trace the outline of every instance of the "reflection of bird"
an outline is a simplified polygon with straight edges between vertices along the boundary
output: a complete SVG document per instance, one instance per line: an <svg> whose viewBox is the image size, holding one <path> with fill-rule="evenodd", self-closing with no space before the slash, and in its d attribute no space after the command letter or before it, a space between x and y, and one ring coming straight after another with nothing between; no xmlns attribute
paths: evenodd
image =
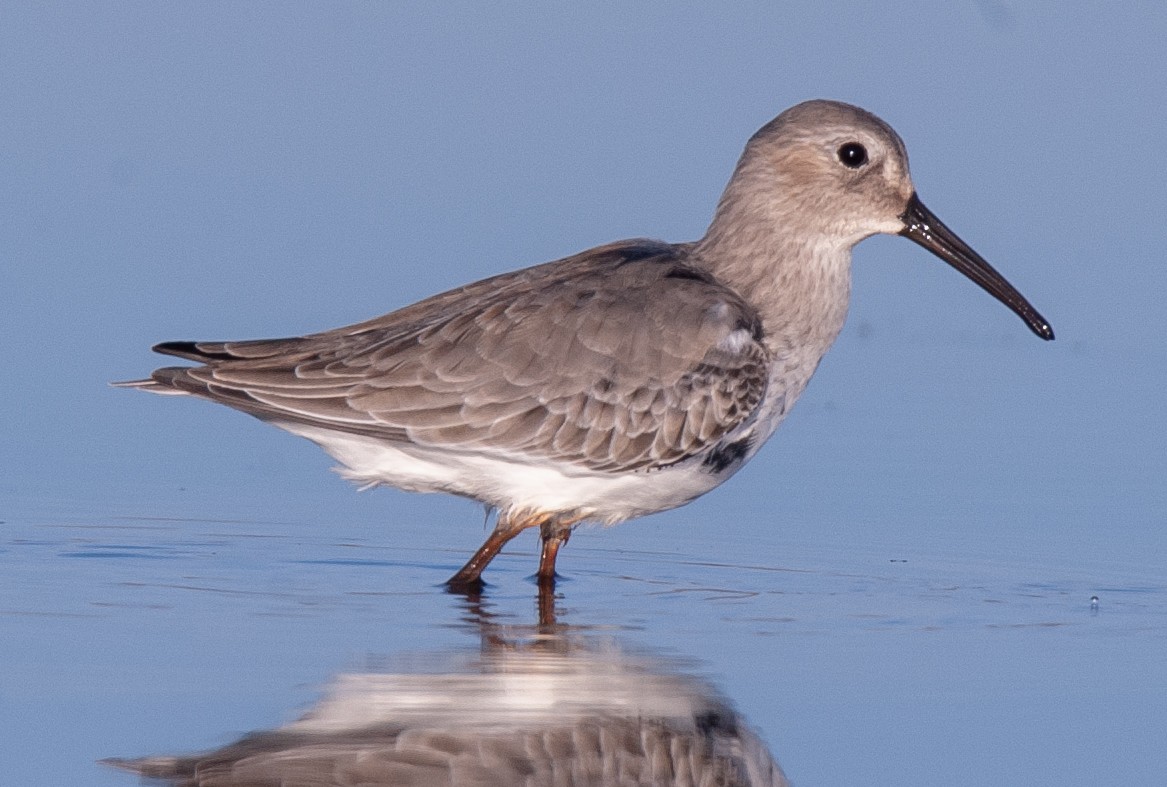
<svg viewBox="0 0 1167 787"><path fill-rule="evenodd" d="M562 260L480 281L364 323L298 338L234 342L169 342L154 349L203 364L157 369L149 379L126 384L161 393L191 394L232 406L318 443L344 465L343 475L368 486L386 484L413 491L443 491L476 499L500 511L496 530L449 584L470 589L505 543L527 527L540 527L543 545L538 577L553 580L558 549L579 521L611 523L685 504L722 483L753 456L790 410L843 325L849 298L851 248L875 233L901 234L925 246L1013 309L1042 338L1053 339L1049 325L1015 289L926 209L915 194L902 141L888 125L861 109L835 102L810 101L786 111L751 137L702 240L678 245L639 239L602 246Z"/></svg>
<svg viewBox="0 0 1167 787"><path fill-rule="evenodd" d="M468 673L446 667L440 674L363 674L339 676L328 697L303 719L274 731L255 733L219 750L199 755L105 762L181 787L256 787L271 785L348 785L416 787L434 785L608 787L612 785L785 785L789 784L764 745L724 699L704 681L616 651L568 649L546 653L547 638L540 652L493 650Z"/></svg>

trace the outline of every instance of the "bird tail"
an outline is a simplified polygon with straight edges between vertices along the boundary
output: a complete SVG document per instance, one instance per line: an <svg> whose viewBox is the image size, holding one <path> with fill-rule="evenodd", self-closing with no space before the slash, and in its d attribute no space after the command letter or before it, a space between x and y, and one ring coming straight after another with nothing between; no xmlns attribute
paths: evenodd
<svg viewBox="0 0 1167 787"><path fill-rule="evenodd" d="M111 382L109 386L120 388L135 388L161 395L188 395L189 392L176 387L165 377L159 379L153 378ZM172 371L167 368L159 371Z"/></svg>

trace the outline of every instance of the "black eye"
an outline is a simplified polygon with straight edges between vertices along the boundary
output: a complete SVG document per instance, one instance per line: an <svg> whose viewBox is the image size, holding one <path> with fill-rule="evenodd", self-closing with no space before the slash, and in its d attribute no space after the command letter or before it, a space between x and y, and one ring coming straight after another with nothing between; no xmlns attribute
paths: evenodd
<svg viewBox="0 0 1167 787"><path fill-rule="evenodd" d="M839 161L848 168L857 169L868 163L868 156L866 148L862 144L855 142L850 142L842 145L838 150L837 154Z"/></svg>

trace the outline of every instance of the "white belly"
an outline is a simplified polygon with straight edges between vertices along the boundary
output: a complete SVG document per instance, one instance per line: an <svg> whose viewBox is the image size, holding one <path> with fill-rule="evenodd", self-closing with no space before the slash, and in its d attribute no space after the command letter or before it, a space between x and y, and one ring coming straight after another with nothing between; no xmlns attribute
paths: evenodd
<svg viewBox="0 0 1167 787"><path fill-rule="evenodd" d="M564 512L583 519L609 524L683 505L719 485L732 473L709 473L697 460L662 469L621 473L595 473L582 469L481 454L440 452L413 445L400 445L370 437L294 423L273 422L277 426L316 443L340 463L339 474L367 488L383 484L414 492L445 492L475 499L505 512L512 511Z"/></svg>

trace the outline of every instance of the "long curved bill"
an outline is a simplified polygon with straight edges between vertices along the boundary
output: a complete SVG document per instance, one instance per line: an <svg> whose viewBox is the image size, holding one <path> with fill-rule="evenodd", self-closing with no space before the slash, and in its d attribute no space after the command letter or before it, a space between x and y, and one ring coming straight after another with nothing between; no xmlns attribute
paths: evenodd
<svg viewBox="0 0 1167 787"><path fill-rule="evenodd" d="M954 267L1004 304L1022 318L1036 335L1046 340L1054 340L1054 333L1050 325L1018 291L986 261L946 226L913 194L902 217L905 227L899 234L919 244Z"/></svg>

